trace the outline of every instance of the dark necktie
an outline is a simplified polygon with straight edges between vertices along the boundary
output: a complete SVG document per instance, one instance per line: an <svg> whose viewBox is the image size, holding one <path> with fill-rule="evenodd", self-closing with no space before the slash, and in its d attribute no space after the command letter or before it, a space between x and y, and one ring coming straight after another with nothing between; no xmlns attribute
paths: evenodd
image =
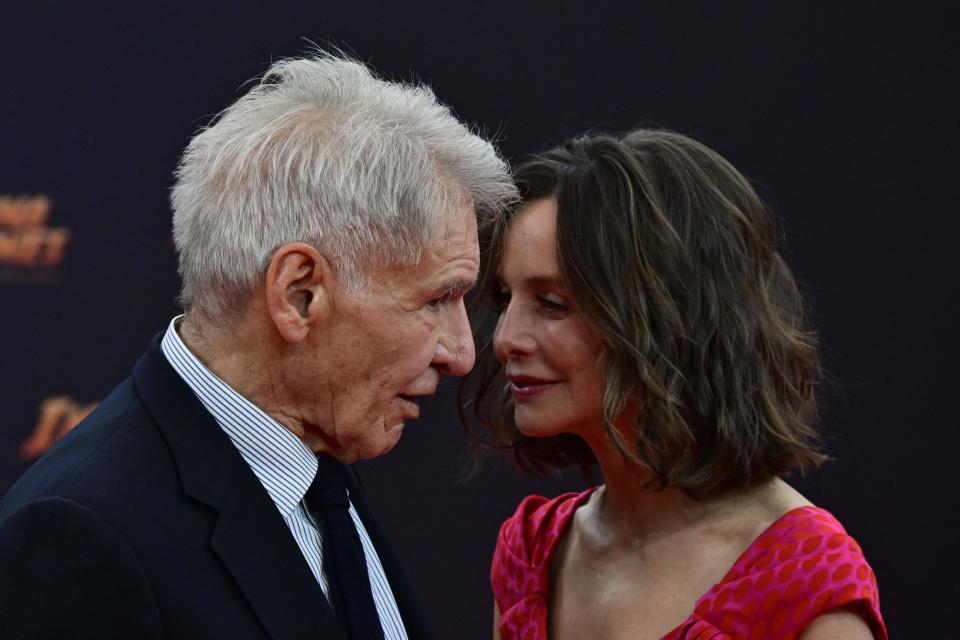
<svg viewBox="0 0 960 640"><path fill-rule="evenodd" d="M317 473L305 496L307 506L323 528L323 567L328 580L331 604L338 618L351 640L383 640L383 632L371 591L366 559L360 539L348 510L349 505L347 487L345 479L346 469L341 463L326 455L319 455Z"/></svg>

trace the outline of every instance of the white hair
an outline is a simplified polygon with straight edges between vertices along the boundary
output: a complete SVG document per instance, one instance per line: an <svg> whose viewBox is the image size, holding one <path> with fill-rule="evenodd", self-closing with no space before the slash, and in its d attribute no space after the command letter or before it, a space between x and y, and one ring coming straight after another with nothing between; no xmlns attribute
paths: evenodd
<svg viewBox="0 0 960 640"><path fill-rule="evenodd" d="M174 235L182 281L181 301L186 309L213 320L243 309L275 252L283 244L299 241L313 245L331 262L343 285L355 291L365 288L371 266L417 264L421 250L465 203L474 205L481 225L502 214L517 198L507 165L490 143L461 124L426 86L396 83L376 78L364 64L322 52L310 58L283 60L272 65L259 82L191 140L180 161L171 195Z"/></svg>

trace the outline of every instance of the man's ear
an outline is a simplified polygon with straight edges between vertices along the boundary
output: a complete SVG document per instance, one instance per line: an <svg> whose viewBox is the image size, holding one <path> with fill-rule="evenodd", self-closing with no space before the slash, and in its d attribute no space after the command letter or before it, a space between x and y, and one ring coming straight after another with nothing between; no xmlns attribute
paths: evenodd
<svg viewBox="0 0 960 640"><path fill-rule="evenodd" d="M333 284L333 275L330 265L317 249L304 243L297 242L283 245L272 256L265 278L265 290L267 310L280 335L290 344L303 340L314 326L327 316L330 309L328 288Z"/></svg>

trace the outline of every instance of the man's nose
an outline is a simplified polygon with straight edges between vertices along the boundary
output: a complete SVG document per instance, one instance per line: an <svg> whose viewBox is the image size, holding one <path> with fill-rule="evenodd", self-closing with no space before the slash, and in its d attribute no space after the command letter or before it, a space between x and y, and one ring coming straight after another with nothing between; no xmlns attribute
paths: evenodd
<svg viewBox="0 0 960 640"><path fill-rule="evenodd" d="M469 372L473 366L475 358L475 350L473 336L464 303L461 299L448 321L448 325L438 341L433 365L442 373L453 376L462 376Z"/></svg>

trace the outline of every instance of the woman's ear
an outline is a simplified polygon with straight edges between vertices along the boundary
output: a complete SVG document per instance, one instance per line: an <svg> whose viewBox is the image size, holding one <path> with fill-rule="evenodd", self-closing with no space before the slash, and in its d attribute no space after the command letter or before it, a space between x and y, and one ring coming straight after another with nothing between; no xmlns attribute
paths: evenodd
<svg viewBox="0 0 960 640"><path fill-rule="evenodd" d="M328 289L333 282L332 271L329 264L316 248L304 243L297 242L285 244L275 251L268 267L265 279L265 293L268 312L280 335L290 344L303 340L313 328L325 319L330 310Z"/></svg>

